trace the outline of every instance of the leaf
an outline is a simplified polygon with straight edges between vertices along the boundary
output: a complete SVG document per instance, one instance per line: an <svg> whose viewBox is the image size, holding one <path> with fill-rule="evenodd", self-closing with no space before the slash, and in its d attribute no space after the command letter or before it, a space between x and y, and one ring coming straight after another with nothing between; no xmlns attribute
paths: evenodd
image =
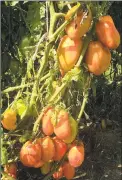
<svg viewBox="0 0 122 180"><path fill-rule="evenodd" d="M7 164L8 160L8 155L7 151L5 147L2 147L1 150L1 163L2 165Z"/></svg>
<svg viewBox="0 0 122 180"><path fill-rule="evenodd" d="M24 143L31 138L31 136L29 132L27 131L26 130L25 134L20 137L19 140L20 143Z"/></svg>
<svg viewBox="0 0 122 180"><path fill-rule="evenodd" d="M11 1L10 4L12 6L14 6L20 2L18 1Z"/></svg>
<svg viewBox="0 0 122 180"><path fill-rule="evenodd" d="M45 25L45 22L40 20L42 19L40 18L44 18L45 16L45 6L44 8L43 3L35 2L33 2L33 3L29 5L28 9L27 18L26 16L26 21L28 24L30 28L31 32L31 33L35 31L42 30L41 28L44 23Z"/></svg>
<svg viewBox="0 0 122 180"><path fill-rule="evenodd" d="M26 106L23 100L21 99L19 99L16 104L17 113L19 114L20 117L25 111L26 109Z"/></svg>
<svg viewBox="0 0 122 180"><path fill-rule="evenodd" d="M67 81L65 82L70 82L71 80L78 81L79 77L79 75L81 71L79 68L75 67L76 68L71 69L71 71L67 71L69 72L64 76L63 81L63 82Z"/></svg>
<svg viewBox="0 0 122 180"><path fill-rule="evenodd" d="M26 0L22 3L24 4L30 1Z"/></svg>

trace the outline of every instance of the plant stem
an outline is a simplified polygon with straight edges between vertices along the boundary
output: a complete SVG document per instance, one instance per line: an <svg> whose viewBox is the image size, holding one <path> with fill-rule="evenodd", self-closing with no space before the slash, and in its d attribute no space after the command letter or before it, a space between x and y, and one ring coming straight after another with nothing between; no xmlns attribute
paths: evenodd
<svg viewBox="0 0 122 180"><path fill-rule="evenodd" d="M50 28L49 28L49 37L53 34L54 31L55 23L56 23L56 16L55 15L54 5L53 5L53 2L51 2L49 3L49 8L50 8ZM49 38L50 39L50 38Z"/></svg>
<svg viewBox="0 0 122 180"><path fill-rule="evenodd" d="M89 91L90 86L91 82L91 77L90 76L88 77L84 90L85 88L84 93L84 95L83 100L79 114L77 119L78 125L84 112L85 107L88 99Z"/></svg>
<svg viewBox="0 0 122 180"><path fill-rule="evenodd" d="M84 95L86 96L83 97L83 99L82 105L77 119L78 125L80 121L84 111L88 98L88 93Z"/></svg>
<svg viewBox="0 0 122 180"><path fill-rule="evenodd" d="M34 124L32 134L33 137L35 137L38 132L38 131L40 124L41 119L44 113L44 108L41 113L38 117Z"/></svg>
<svg viewBox="0 0 122 180"><path fill-rule="evenodd" d="M67 83L63 83L55 92L51 98L50 97L49 103L52 103L60 92L66 87Z"/></svg>
<svg viewBox="0 0 122 180"><path fill-rule="evenodd" d="M52 44L50 43L48 44L47 44L45 49L45 53L43 57L41 65L36 76L35 82L33 87L32 94L30 101L30 107L34 106L32 105L35 104L35 99L37 96L37 88L39 83L39 79L41 78L44 71L46 67L48 61L47 61L49 54L50 48L51 50Z"/></svg>
<svg viewBox="0 0 122 180"><path fill-rule="evenodd" d="M2 91L2 94L5 94L19 89L31 86L34 84L32 83L28 83L28 84L16 86L14 87L10 87Z"/></svg>
<svg viewBox="0 0 122 180"><path fill-rule="evenodd" d="M82 51L78 61L76 65L76 67L79 67L81 64L83 60L83 58L87 49L89 43L91 39L92 35L90 33L90 35L86 37Z"/></svg>
<svg viewBox="0 0 122 180"><path fill-rule="evenodd" d="M33 83L29 83L27 84L21 85L13 87L10 87L2 91L2 94L5 94L19 89L31 86L33 85ZM46 79L51 75L49 73L47 74L40 79L40 83L41 82Z"/></svg>
<svg viewBox="0 0 122 180"><path fill-rule="evenodd" d="M51 37L50 35L50 40L51 42L54 41L57 36L63 31L67 24L71 21L75 14L78 10L80 6L80 4L78 4L78 6L76 10L74 11L72 15L69 19L70 20L66 20L55 32ZM58 13L55 15L58 16Z"/></svg>

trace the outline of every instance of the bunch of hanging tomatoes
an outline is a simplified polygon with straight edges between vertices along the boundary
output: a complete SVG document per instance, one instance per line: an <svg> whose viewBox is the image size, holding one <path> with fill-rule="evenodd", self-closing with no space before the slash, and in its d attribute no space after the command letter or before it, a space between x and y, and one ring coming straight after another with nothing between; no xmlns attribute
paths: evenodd
<svg viewBox="0 0 122 180"><path fill-rule="evenodd" d="M100 75L105 71L106 71L110 64L111 60L111 56L110 49L115 49L119 46L120 42L120 35L115 26L113 20L111 16L107 15L108 16L104 16L100 17L96 24L95 30L98 40L96 41L92 41L90 42L86 52L84 60L88 68L88 71L94 74L95 75ZM92 13L90 9L89 8L86 16L86 12L83 12L83 10L78 11L77 15L75 17L66 27L65 31L67 35L63 36L59 44L57 52L59 60L60 66L60 70L62 74L63 75L74 67L74 66L77 62L82 51L83 46L84 42L83 41L83 37L89 30L91 26L92 22ZM77 7L77 5L75 6L69 10L65 17L66 20L68 20Z"/></svg>

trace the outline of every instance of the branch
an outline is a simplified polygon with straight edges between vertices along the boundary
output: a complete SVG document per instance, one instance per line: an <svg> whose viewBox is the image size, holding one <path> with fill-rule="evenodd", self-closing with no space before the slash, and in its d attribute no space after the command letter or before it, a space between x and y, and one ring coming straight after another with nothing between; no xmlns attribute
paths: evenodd
<svg viewBox="0 0 122 180"><path fill-rule="evenodd" d="M33 83L29 83L27 84L21 85L13 87L10 87L2 91L2 94L5 94L19 89L31 86L33 85ZM46 79L51 75L49 73L47 74L40 79L40 82L44 81Z"/></svg>
<svg viewBox="0 0 122 180"><path fill-rule="evenodd" d="M5 94L19 89L31 86L34 84L32 83L28 83L28 84L16 86L14 87L10 87L2 91L2 94Z"/></svg>
<svg viewBox="0 0 122 180"><path fill-rule="evenodd" d="M84 94L83 100L79 114L77 119L78 125L84 112L85 107L88 99L89 90L91 82L91 77L90 76L88 77L84 90L85 88L84 92L83 96Z"/></svg>

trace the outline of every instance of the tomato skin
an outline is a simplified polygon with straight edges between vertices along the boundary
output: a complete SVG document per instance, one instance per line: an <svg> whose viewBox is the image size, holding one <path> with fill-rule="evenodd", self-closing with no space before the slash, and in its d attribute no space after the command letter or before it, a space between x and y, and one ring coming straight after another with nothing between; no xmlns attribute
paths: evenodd
<svg viewBox="0 0 122 180"><path fill-rule="evenodd" d="M49 162L45 163L41 168L41 173L44 174L44 175L49 173L51 169L51 163Z"/></svg>
<svg viewBox="0 0 122 180"><path fill-rule="evenodd" d="M16 178L17 174L17 168L16 163L8 163L10 164L6 164L4 167L4 172L8 174L10 176L14 178Z"/></svg>
<svg viewBox="0 0 122 180"><path fill-rule="evenodd" d="M57 51L57 55L59 60L60 68L62 72L62 74L64 74L73 68L74 66L77 62L79 58L81 50L83 45L83 41L79 40L71 40L66 34L61 40L58 47Z"/></svg>
<svg viewBox="0 0 122 180"><path fill-rule="evenodd" d="M110 17L112 16L102 16L101 18L100 16L98 23L96 25L96 33L99 40L100 41L107 47L110 49L115 49L119 46L120 42L120 35L115 26L112 18Z"/></svg>
<svg viewBox="0 0 122 180"><path fill-rule="evenodd" d="M58 171L53 174L53 178L57 180L58 180L63 177L63 170L62 165L58 170Z"/></svg>
<svg viewBox="0 0 122 180"><path fill-rule="evenodd" d="M48 136L45 136L42 140L42 144L41 142L42 148L42 159L44 162L48 162L53 159L53 158L55 154L55 146L52 138Z"/></svg>
<svg viewBox="0 0 122 180"><path fill-rule="evenodd" d="M68 149L66 144L61 140L56 137L54 137L53 140L55 147L55 154L53 159L56 161L60 161L63 157L65 154L67 150Z"/></svg>
<svg viewBox="0 0 122 180"><path fill-rule="evenodd" d="M58 119L57 123L54 127L54 132L59 139L64 140L70 137L71 135L71 125L70 124L68 112L66 112L66 111L62 109L62 110L59 111L57 118Z"/></svg>
<svg viewBox="0 0 122 180"><path fill-rule="evenodd" d="M65 162L63 165L63 173L66 178L66 179L70 180L71 178L72 180L75 175L75 168L72 166L71 166L69 162Z"/></svg>
<svg viewBox="0 0 122 180"><path fill-rule="evenodd" d="M42 150L41 145L37 142L27 141L22 147L20 151L20 160L23 164L24 165L28 167L33 167L37 168L42 166L44 164L42 160L41 161L42 154Z"/></svg>
<svg viewBox="0 0 122 180"><path fill-rule="evenodd" d="M16 116L16 112L15 111L11 109L8 109L4 112L3 117L3 118L1 122L4 128L8 130L15 130L16 128L16 123L17 119Z"/></svg>
<svg viewBox="0 0 122 180"><path fill-rule="evenodd" d="M72 39L79 39L83 36L88 32L91 25L92 19L92 14L90 8L88 14L88 15L84 20L83 19L83 17L85 16L85 12L81 11L77 13L77 17L73 20L66 26L65 30L68 36ZM65 17L65 20L69 19L69 18L73 13L76 9L77 8L76 6L78 5L75 6L69 10ZM81 23L82 21L82 19L83 21L83 23Z"/></svg>
<svg viewBox="0 0 122 180"><path fill-rule="evenodd" d="M53 124L52 124L51 120L53 116L54 112L53 108L49 107L48 110L47 109L42 118L42 129L44 133L48 136L53 134L54 130Z"/></svg>
<svg viewBox="0 0 122 180"><path fill-rule="evenodd" d="M92 42L90 42L85 56L85 62L87 65L89 72L90 72L96 75L100 75L105 71L106 71L110 64L111 58L111 54L108 48L104 47L100 42L96 41Z"/></svg>
<svg viewBox="0 0 122 180"><path fill-rule="evenodd" d="M85 151L84 146L82 142L80 142L79 145L75 144L76 143L72 144L72 145L68 153L68 156L69 164L74 167L78 167L83 163L84 159Z"/></svg>

